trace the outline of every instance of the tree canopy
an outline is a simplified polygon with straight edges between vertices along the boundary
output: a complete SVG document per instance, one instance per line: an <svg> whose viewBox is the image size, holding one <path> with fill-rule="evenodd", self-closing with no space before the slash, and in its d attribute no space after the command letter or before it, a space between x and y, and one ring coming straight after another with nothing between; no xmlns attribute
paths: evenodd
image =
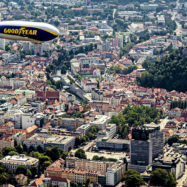
<svg viewBox="0 0 187 187"><path fill-rule="evenodd" d="M139 187L140 185L144 185L145 183L142 177L139 172L129 169L131 170L126 171L123 177L123 181L124 180L127 187Z"/></svg>
<svg viewBox="0 0 187 187"><path fill-rule="evenodd" d="M167 172L166 170L158 168L159 169L154 170L151 174L150 180L150 184L156 186L171 187L176 187L177 183L176 183L175 179L172 174Z"/></svg>
<svg viewBox="0 0 187 187"><path fill-rule="evenodd" d="M170 91L175 90L185 92L187 91L187 83L186 79L187 75L187 58L186 51L187 47L183 48L183 47L176 50L175 50L168 55L164 57L160 60L157 60L151 63L151 62L147 64L146 72L145 70L140 77L137 77L137 81L138 85L139 85L152 88L152 87L159 88L164 88Z"/></svg>
<svg viewBox="0 0 187 187"><path fill-rule="evenodd" d="M141 106L133 105L135 106L127 106L123 112L123 113L112 117L110 122L116 124L118 128L118 134L123 138L125 138L127 136L129 129L129 127L134 127L145 124L146 123L154 122L157 123L160 119L162 116L162 111L160 111L157 109L153 107Z"/></svg>
<svg viewBox="0 0 187 187"><path fill-rule="evenodd" d="M82 149L78 149L75 153L75 157L77 157L81 159L86 159L86 155L84 150Z"/></svg>

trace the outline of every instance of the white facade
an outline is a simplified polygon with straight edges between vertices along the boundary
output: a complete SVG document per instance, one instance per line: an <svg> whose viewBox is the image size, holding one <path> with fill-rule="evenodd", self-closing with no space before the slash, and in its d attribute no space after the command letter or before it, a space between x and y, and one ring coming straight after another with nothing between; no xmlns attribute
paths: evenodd
<svg viewBox="0 0 187 187"><path fill-rule="evenodd" d="M23 155L14 155L12 156L7 156L0 160L0 163L3 163L7 169L9 169L13 171L14 172L15 172L18 166L23 165L30 169L33 166L37 167L39 162L39 160L35 158Z"/></svg>
<svg viewBox="0 0 187 187"><path fill-rule="evenodd" d="M5 49L5 39L0 39L0 49L6 50Z"/></svg>
<svg viewBox="0 0 187 187"><path fill-rule="evenodd" d="M176 165L176 169L173 171L175 174L176 179L178 179L182 176L183 176L185 169L185 163L181 158L180 160Z"/></svg>
<svg viewBox="0 0 187 187"><path fill-rule="evenodd" d="M116 169L112 168L108 168L107 170L106 177L106 185L111 186L115 186L117 179L117 173Z"/></svg>
<svg viewBox="0 0 187 187"><path fill-rule="evenodd" d="M98 84L96 80L97 79L87 79L89 80L83 79L81 82L81 86L85 92L91 92L93 88L94 89L97 88L97 84Z"/></svg>
<svg viewBox="0 0 187 187"><path fill-rule="evenodd" d="M96 115L95 119L93 119L95 120L90 123L92 127L93 126L98 126L100 130L101 129L105 129L106 127L106 125L109 121L110 119L111 118L105 115Z"/></svg>
<svg viewBox="0 0 187 187"><path fill-rule="evenodd" d="M21 80L13 78L7 79L4 77L3 76L0 80L0 88L2 88L7 87L7 86L12 88L13 89L17 89L25 86L26 85L26 81L25 80Z"/></svg>
<svg viewBox="0 0 187 187"><path fill-rule="evenodd" d="M79 132L83 134L84 135L86 135L90 129L91 127L91 125L89 124L84 124L86 125L81 125L81 126L77 128L76 132Z"/></svg>
<svg viewBox="0 0 187 187"><path fill-rule="evenodd" d="M116 124L108 124L106 127L106 131L107 137L111 139L112 138L115 136L116 132Z"/></svg>
<svg viewBox="0 0 187 187"><path fill-rule="evenodd" d="M15 113L17 114L14 114L12 118L15 122L15 128L22 129L27 129L29 127L34 125L35 123L36 118L31 114L27 113L29 114L19 113Z"/></svg>

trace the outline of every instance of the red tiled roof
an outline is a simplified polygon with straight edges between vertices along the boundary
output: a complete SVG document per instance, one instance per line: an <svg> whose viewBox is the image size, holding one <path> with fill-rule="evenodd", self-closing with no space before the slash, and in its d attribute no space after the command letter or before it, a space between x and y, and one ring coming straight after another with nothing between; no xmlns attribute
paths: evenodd
<svg viewBox="0 0 187 187"><path fill-rule="evenodd" d="M71 180L64 178L57 177L53 176L51 176L49 177L53 180L51 181L56 181L69 182Z"/></svg>
<svg viewBox="0 0 187 187"><path fill-rule="evenodd" d="M31 186L36 186L40 185L45 177L43 174L39 179L36 179L34 183L31 184Z"/></svg>

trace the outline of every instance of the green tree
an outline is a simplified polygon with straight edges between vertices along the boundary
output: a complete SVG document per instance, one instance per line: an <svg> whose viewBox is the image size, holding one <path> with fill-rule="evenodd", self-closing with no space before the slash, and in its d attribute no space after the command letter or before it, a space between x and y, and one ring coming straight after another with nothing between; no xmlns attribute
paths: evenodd
<svg viewBox="0 0 187 187"><path fill-rule="evenodd" d="M35 149L32 145L31 145L29 148L29 153L36 150Z"/></svg>
<svg viewBox="0 0 187 187"><path fill-rule="evenodd" d="M37 175L38 169L36 166L33 166L33 168L32 166L30 170L32 174L32 178L33 178Z"/></svg>
<svg viewBox="0 0 187 187"><path fill-rule="evenodd" d="M77 157L81 159L86 159L86 155L84 150L82 149L78 149L75 153L75 157Z"/></svg>
<svg viewBox="0 0 187 187"><path fill-rule="evenodd" d="M145 183L142 177L139 172L138 172L134 170L130 170L126 171L123 177L123 181L124 180L127 187L139 187L140 185L144 185Z"/></svg>
<svg viewBox="0 0 187 187"><path fill-rule="evenodd" d="M18 166L16 170L16 174L22 174L27 175L27 167L22 165Z"/></svg>
<svg viewBox="0 0 187 187"><path fill-rule="evenodd" d="M180 48L172 51L169 55L165 56L159 60L156 60L148 64L146 71L141 74L141 76L136 78L138 85L153 88L151 87L160 88L164 88L170 91L173 90L181 91L183 92L187 91L187 83L186 79L187 75L187 56L185 55L185 51L187 47L182 47Z"/></svg>
<svg viewBox="0 0 187 187"><path fill-rule="evenodd" d="M71 187L78 187L78 184L75 182L71 181L70 184Z"/></svg>
<svg viewBox="0 0 187 187"><path fill-rule="evenodd" d="M171 187L176 187L176 183L177 184L174 178L170 172L169 174L166 170L159 168L155 170L151 173L150 180L150 184L156 186Z"/></svg>
<svg viewBox="0 0 187 187"><path fill-rule="evenodd" d="M173 143L177 143L179 140L179 136L177 135L173 135L169 137L168 140L168 144L171 146Z"/></svg>
<svg viewBox="0 0 187 187"><path fill-rule="evenodd" d="M44 152L43 148L39 145L37 146L37 150L39 153L43 153Z"/></svg>
<svg viewBox="0 0 187 187"><path fill-rule="evenodd" d="M21 145L17 145L16 147L15 145L16 152L18 152L20 154L24 153L23 152L23 147Z"/></svg>
<svg viewBox="0 0 187 187"><path fill-rule="evenodd" d="M4 166L1 162L0 165L0 185L8 183L11 183L12 179L13 176L12 171L6 169L5 164Z"/></svg>
<svg viewBox="0 0 187 187"><path fill-rule="evenodd" d="M19 155L20 154L15 151L11 151L7 154L11 156L15 155Z"/></svg>
<svg viewBox="0 0 187 187"><path fill-rule="evenodd" d="M2 153L4 157L5 156L9 154L9 152L14 151L16 151L14 147L5 147L2 149Z"/></svg>
<svg viewBox="0 0 187 187"><path fill-rule="evenodd" d="M167 186L165 187L176 187L177 185L177 183L173 175L171 174L173 173L169 173L168 175Z"/></svg>
<svg viewBox="0 0 187 187"><path fill-rule="evenodd" d="M61 158L65 159L67 155L67 153L63 150L58 147L59 146L56 146L52 147L47 147L46 150L45 154L48 156L54 161L60 158Z"/></svg>
<svg viewBox="0 0 187 187"><path fill-rule="evenodd" d="M41 168L42 171L46 169L50 164L51 166L51 162L50 161L46 161L42 163Z"/></svg>

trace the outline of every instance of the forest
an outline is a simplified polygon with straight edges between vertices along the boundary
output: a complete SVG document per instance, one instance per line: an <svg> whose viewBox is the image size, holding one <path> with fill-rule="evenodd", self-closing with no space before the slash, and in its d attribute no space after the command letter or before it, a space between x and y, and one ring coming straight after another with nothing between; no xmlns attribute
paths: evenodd
<svg viewBox="0 0 187 187"><path fill-rule="evenodd" d="M187 90L187 47L181 47L181 48L174 50L168 55L164 57L160 60L156 60L153 62L146 63L146 67L145 65L146 71L142 73L142 75L136 79L138 85L145 87L156 88L163 88L168 90L169 91L175 90L181 92L186 92Z"/></svg>

